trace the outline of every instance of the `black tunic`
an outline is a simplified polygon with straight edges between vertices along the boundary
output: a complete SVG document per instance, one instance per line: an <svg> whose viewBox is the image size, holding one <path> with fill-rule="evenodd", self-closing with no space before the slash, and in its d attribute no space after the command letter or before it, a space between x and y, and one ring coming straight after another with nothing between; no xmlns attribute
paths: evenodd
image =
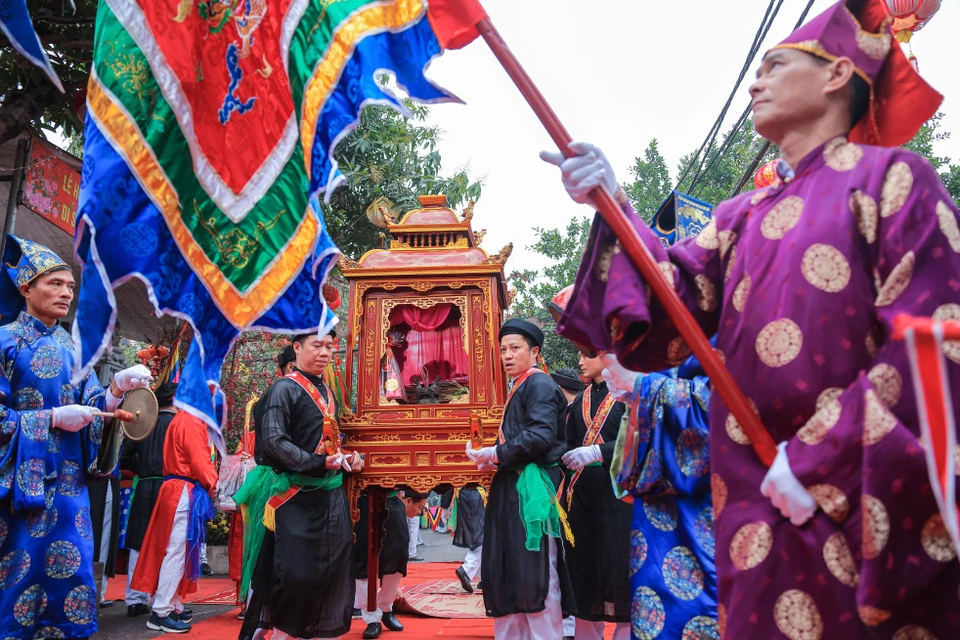
<svg viewBox="0 0 960 640"><path fill-rule="evenodd" d="M320 489L300 491L276 511L276 532L266 531L252 581L252 598L240 635L241 640L252 638L258 627L277 629L297 638L336 637L349 631L355 592L354 572L351 559L352 534L349 510L345 490L341 487L330 491ZM326 456L314 453L322 438L323 416L313 399L293 380L282 377L272 385L255 407L255 418L258 429L254 456L258 465L270 465L277 472L292 472L315 477L331 477L342 472L325 470ZM331 397L319 377L304 373L327 400Z"/></svg>
<svg viewBox="0 0 960 640"><path fill-rule="evenodd" d="M565 542L566 557L576 601L574 616L591 621L630 622L630 598L629 561L632 506L617 499L613 493L610 466L621 421L626 407L618 402L613 405L600 431L603 442L599 447L603 457L602 466L584 467L574 488L572 503L568 514L575 539L575 547ZM588 426L583 419L584 393L591 393L591 419L595 416L608 393L606 382L592 384L573 401L567 417L567 440L569 450L582 446ZM567 469L567 493L574 474ZM569 503L564 495L564 506Z"/></svg>
<svg viewBox="0 0 960 640"><path fill-rule="evenodd" d="M532 374L517 391L506 409L502 427L506 443L497 446L499 468L492 480L484 526L484 539L481 568L484 585L483 595L487 616L494 617L523 613L537 613L544 610L549 587L549 552L548 537L544 535L539 552L528 551L525 546L526 533L520 516L519 495L516 487L520 471L528 462L544 466L555 487L559 488L563 473L556 464L567 447L559 421L566 401L559 387L547 374ZM557 568L564 614L573 607L573 597L563 556L563 546L557 540Z"/></svg>
<svg viewBox="0 0 960 640"><path fill-rule="evenodd" d="M110 577L114 577L120 525L120 487L118 478L97 478L89 477L87 481L90 503L90 515L93 529L94 555L94 561L104 563L104 574ZM112 508L111 531L103 531L103 521L105 513L107 494L108 490L112 495ZM108 555L105 559L100 557L101 542L104 535L110 536Z"/></svg>
<svg viewBox="0 0 960 640"><path fill-rule="evenodd" d="M453 541L453 545L474 551L483 545L486 505L476 485L468 485L460 489L457 507L457 518ZM441 507L445 509L452 509L453 490L449 490L443 496Z"/></svg>
<svg viewBox="0 0 960 640"><path fill-rule="evenodd" d="M163 480L163 446L168 427L176 413L171 410L163 410L159 412L156 426L146 438L140 441L125 439L121 447L120 460L121 469L133 472L138 478L130 507L125 544L126 549L140 550L155 506Z"/></svg>
<svg viewBox="0 0 960 640"><path fill-rule="evenodd" d="M378 575L380 579L385 575L399 573L406 577L408 560L409 530L407 522L405 505L399 495L386 498L386 508L380 511L382 541L378 564ZM355 540L353 547L353 561L357 579L368 579L368 537L369 507L368 496L365 491L360 497L358 503L360 518L354 528Z"/></svg>

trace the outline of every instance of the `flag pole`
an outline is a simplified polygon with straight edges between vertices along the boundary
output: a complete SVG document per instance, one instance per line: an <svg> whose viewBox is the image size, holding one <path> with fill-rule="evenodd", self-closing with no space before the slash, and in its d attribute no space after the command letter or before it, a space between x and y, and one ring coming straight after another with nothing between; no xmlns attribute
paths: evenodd
<svg viewBox="0 0 960 640"><path fill-rule="evenodd" d="M729 372L684 304L662 276L659 268L637 232L632 228L629 218L609 192L603 188L597 188L590 194L598 212L620 240L622 248L646 281L710 378L711 382L743 429L760 460L769 468L777 453L776 445ZM523 95L562 153L568 158L576 155L568 148L572 139L555 113L489 19L485 18L476 24L477 29L514 83Z"/></svg>

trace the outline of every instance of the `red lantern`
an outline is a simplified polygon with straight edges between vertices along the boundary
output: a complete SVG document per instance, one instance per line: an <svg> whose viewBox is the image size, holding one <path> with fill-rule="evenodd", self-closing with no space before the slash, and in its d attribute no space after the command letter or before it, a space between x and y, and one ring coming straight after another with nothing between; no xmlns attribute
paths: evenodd
<svg viewBox="0 0 960 640"><path fill-rule="evenodd" d="M772 185L779 181L779 177L777 173L777 164L780 159L773 159L760 167L754 174L754 184L757 189L763 189Z"/></svg>
<svg viewBox="0 0 960 640"><path fill-rule="evenodd" d="M80 123L83 124L85 120L86 108L87 88L85 87L77 92L72 102L72 108Z"/></svg>
<svg viewBox="0 0 960 640"><path fill-rule="evenodd" d="M939 9L941 4L940 0L885 0L886 9L894 20L892 30L898 41L904 43L909 43L913 33L923 28L936 13Z"/></svg>

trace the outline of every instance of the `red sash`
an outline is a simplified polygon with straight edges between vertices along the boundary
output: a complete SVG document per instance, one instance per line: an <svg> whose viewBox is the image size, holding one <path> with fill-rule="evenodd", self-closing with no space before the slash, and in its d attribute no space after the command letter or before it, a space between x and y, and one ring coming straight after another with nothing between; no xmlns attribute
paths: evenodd
<svg viewBox="0 0 960 640"><path fill-rule="evenodd" d="M335 404L332 396L332 392L328 391L331 395L330 402L324 400L318 388L307 378L301 373L296 370L285 376L298 384L312 398L319 409L324 416L335 417ZM272 508L274 511L284 504L293 497L300 491L301 487L297 486L291 486L290 489L269 499L267 503L268 508ZM319 455L324 452L324 446L322 436L314 453Z"/></svg>
<svg viewBox="0 0 960 640"><path fill-rule="evenodd" d="M507 410L514 395L514 394L527 379L534 373L543 373L540 369L532 368L516 379L508 395L504 405L504 420L506 417ZM502 420L498 430L498 440L499 444L505 444L505 439L503 433L503 422Z"/></svg>
<svg viewBox="0 0 960 640"><path fill-rule="evenodd" d="M613 394L608 393L602 402L595 416L591 417L591 404L592 400L589 387L583 393L582 407L584 423L587 427L582 446L586 447L595 444L603 444L603 439L600 432L615 402ZM568 511L572 506L572 502L574 491L574 487L583 471L582 467L575 473L570 482L567 495Z"/></svg>

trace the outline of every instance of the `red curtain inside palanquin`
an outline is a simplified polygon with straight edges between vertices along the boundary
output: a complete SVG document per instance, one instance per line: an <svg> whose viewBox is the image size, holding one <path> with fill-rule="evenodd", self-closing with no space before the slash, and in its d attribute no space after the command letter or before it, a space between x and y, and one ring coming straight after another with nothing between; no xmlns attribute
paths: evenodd
<svg viewBox="0 0 960 640"><path fill-rule="evenodd" d="M422 308L412 305L400 305L393 309L390 316L391 334L401 333L404 339L392 341L392 350L401 371L402 382L405 387L412 389L418 381L428 384L435 382L455 382L464 385L468 384L469 362L463 344L464 337L460 309L451 303L439 303L428 308Z"/></svg>

